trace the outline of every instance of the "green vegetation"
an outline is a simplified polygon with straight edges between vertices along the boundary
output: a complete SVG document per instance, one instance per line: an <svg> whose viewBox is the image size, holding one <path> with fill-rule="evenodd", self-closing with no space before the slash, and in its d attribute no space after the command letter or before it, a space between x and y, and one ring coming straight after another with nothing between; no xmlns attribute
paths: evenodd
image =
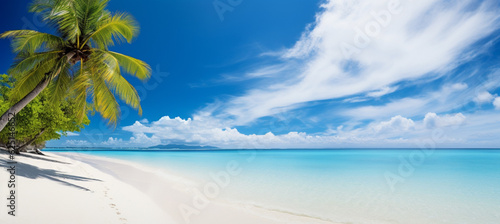
<svg viewBox="0 0 500 224"><path fill-rule="evenodd" d="M120 108L115 95L142 114L139 97L134 87L121 75L123 71L142 80L149 79L151 72L150 66L140 60L118 53L109 50L108 48L118 42L130 42L138 33L138 25L132 17L124 13L117 13L113 14L106 10L108 0L35 0L30 7L30 12L41 13L46 23L56 30L55 34L44 33L32 30L18 30L8 31L0 35L0 38L12 38L13 51L17 54L15 62L8 71L9 76L16 80L11 89L6 100L5 95L1 105L0 132L8 124L8 113L15 113L19 115L18 129L20 138L28 139L41 130L46 130L36 141L57 138L55 130L65 131L80 130L73 125L84 124L86 115L89 110L87 100L91 99L94 110L100 113L102 117L108 120L108 124L116 126L120 115ZM23 122L23 115L27 120ZM63 118L70 119L65 122ZM22 110L26 107L31 108Z"/></svg>
<svg viewBox="0 0 500 224"><path fill-rule="evenodd" d="M61 135L65 135L69 132L79 132L84 126L89 124L89 119L85 116L81 121L76 115L78 109L74 103L75 99L71 98L56 104L50 102L49 91L46 90L41 93L23 109L20 113L16 115L16 139L18 143L16 147L16 153L26 150L27 146L32 145L38 148L43 147L45 141L53 139L59 139ZM0 75L0 80L2 84L0 87L0 111L6 111L11 105L9 98L13 92L10 87L13 83L11 78L6 75ZM5 145L8 141L8 137L10 133L9 129L5 129L0 132L0 144Z"/></svg>

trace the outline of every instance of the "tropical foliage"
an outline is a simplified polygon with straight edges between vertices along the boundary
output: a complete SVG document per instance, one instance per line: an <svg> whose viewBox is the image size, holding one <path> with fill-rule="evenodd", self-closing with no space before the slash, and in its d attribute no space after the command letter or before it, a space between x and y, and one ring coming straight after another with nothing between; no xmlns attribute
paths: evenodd
<svg viewBox="0 0 500 224"><path fill-rule="evenodd" d="M130 15L123 13L117 13L113 14L105 9L109 0L35 0L30 6L30 11L42 14L44 21L57 31L53 34L45 33L32 30L18 30L8 31L0 35L1 38L12 38L12 48L17 55L15 61L7 73L17 80L13 87L10 97L10 101L15 102L26 99L26 96L37 88L46 88L39 84L50 79L46 99L53 104L57 104L70 93L70 98L74 98L76 114L79 119L83 120L87 111L87 101L91 100L95 110L112 125L116 125L120 115L120 108L115 95L142 114L139 97L134 87L121 75L125 72L142 80L147 80L150 76L151 72L150 66L141 60L109 50L115 43L130 42L138 33L139 29L137 23Z"/></svg>
<svg viewBox="0 0 500 224"><path fill-rule="evenodd" d="M76 116L78 109L74 103L74 98L67 98L67 100L56 103L49 102L49 91L45 90L40 94L21 111L16 117L16 132L17 148L26 143L35 144L42 144L46 141L53 139L58 139L69 132L79 132L84 126L89 124L89 119L85 116L81 122ZM4 111L8 109L10 102L9 98L13 92L11 86L13 83L11 78L6 75L0 75L0 80L2 84L0 87L0 111ZM8 137L10 133L9 129L5 129L0 132L0 144L5 145L8 141Z"/></svg>

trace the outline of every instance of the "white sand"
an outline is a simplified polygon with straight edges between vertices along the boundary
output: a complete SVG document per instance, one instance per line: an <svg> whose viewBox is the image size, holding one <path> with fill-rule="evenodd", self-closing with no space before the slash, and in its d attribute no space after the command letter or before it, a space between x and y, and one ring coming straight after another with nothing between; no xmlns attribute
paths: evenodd
<svg viewBox="0 0 500 224"><path fill-rule="evenodd" d="M148 224L162 223L175 224L271 224L333 223L302 216L222 203L216 200L203 201L193 193L190 181L149 167L145 167L131 162L74 153L46 153L46 156L28 155L16 157L17 204L15 217L8 215L7 200L8 194L7 183L9 176L6 166L8 155L4 152L0 152L0 195L2 199L0 205L0 223L87 223L102 223L111 224L115 223ZM194 203L200 203L197 208ZM185 209L183 214L181 208Z"/></svg>
<svg viewBox="0 0 500 224"><path fill-rule="evenodd" d="M0 157L0 193L1 197L0 222L12 224L21 223L59 223L64 224L75 223L173 223L169 217L144 193L131 186L120 181L112 176L101 171L87 164L49 153L45 156L32 155L20 156L15 157L16 164L17 200L16 217L7 214L8 210L6 197L8 196L7 182L10 175L6 169L7 154L1 150Z"/></svg>

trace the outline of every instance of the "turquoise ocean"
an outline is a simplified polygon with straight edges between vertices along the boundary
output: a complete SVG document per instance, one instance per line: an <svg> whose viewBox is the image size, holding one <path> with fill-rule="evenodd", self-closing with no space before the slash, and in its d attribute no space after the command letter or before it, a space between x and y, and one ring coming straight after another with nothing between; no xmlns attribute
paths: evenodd
<svg viewBox="0 0 500 224"><path fill-rule="evenodd" d="M310 217L327 221L357 224L371 223L432 224L500 224L500 149L440 149L432 150L410 149L338 149L250 150L183 151L141 150L109 150L97 151L50 149L52 151L65 151L125 160L151 167L192 180L203 192L203 187L210 183L218 184L219 190L215 196L217 200L249 207Z"/></svg>

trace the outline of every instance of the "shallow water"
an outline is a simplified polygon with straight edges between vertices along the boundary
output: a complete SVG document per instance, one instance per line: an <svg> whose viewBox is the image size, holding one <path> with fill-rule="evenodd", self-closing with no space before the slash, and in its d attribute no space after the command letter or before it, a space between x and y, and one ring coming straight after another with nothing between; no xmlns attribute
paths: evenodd
<svg viewBox="0 0 500 224"><path fill-rule="evenodd" d="M417 149L335 149L333 150L240 150L204 151L78 151L81 153L127 160L167 170L169 172L194 180L198 189L216 200L267 210L284 212L337 222L354 223L390 223L419 224L423 223L446 224L500 224L500 150L472 149L442 149L430 151L424 151Z"/></svg>

